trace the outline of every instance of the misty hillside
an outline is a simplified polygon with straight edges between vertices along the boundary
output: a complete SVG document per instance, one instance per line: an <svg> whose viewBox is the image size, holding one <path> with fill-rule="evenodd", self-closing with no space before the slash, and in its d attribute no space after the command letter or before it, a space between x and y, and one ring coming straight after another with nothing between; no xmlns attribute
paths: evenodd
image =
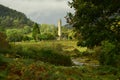
<svg viewBox="0 0 120 80"><path fill-rule="evenodd" d="M14 28L12 27L17 28L24 27L26 25L30 26L31 25L34 23L24 15L26 14L24 14L15 10L9 8L2 5L0 5L0 27L9 28Z"/></svg>

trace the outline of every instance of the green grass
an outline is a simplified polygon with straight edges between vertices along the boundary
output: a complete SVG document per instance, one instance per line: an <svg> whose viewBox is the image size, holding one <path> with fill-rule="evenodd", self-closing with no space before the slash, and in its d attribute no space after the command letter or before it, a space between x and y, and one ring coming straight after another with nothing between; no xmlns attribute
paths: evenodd
<svg viewBox="0 0 120 80"><path fill-rule="evenodd" d="M56 40L52 40L50 41L45 41L33 42L35 41L31 42L16 42L16 45L22 45L26 46L33 45L46 46L51 46L51 47L55 45L55 44L59 44L64 46L77 48L82 51L86 50L86 47L82 48L84 47L79 47L76 45L77 41L73 41L67 40L63 41L65 40L61 41L57 40L59 41Z"/></svg>
<svg viewBox="0 0 120 80"><path fill-rule="evenodd" d="M5 54L5 58L2 57L4 61L9 61L4 65L0 66L0 75L3 79L1 80L116 80L120 78L120 69L117 69L113 67L107 66L99 66L99 67L83 65L85 66L71 66L57 65L46 62L40 59L38 59L36 58L42 56L37 53L43 52L40 54L42 54L45 60L49 60L52 58L53 62L57 60L55 59L57 55L55 53L65 55L72 57L73 57L73 55L81 54L81 52L86 51L86 48L84 48L76 46L77 41L41 41L39 42L21 42L15 43L15 45L12 43L11 42L13 49L14 47L13 53ZM63 56L59 59L57 56L57 59L62 60L60 61L66 62L68 61L64 60L64 56ZM26 58L20 55L22 52L25 57L26 54ZM19 53L20 57L15 54L18 54ZM49 55L50 52L53 55ZM29 57L28 59L27 57L28 55ZM82 58L80 57L78 56L78 58ZM18 53L16 52L17 50L18 52ZM54 57L55 54L56 56ZM86 59L85 61L87 61ZM45 49L47 50L44 50ZM42 50L44 51L41 51Z"/></svg>
<svg viewBox="0 0 120 80"><path fill-rule="evenodd" d="M70 55L66 54L64 54L65 51L63 50L64 46L57 42L57 44L54 40L54 42L50 41L43 41L39 42L30 42L32 43L25 42L17 43L14 45L13 46L13 54L14 52L17 56L18 55L23 58L29 58L37 60L41 60L41 61L50 63L55 65L59 65L70 66L72 65L72 61L71 60Z"/></svg>
<svg viewBox="0 0 120 80"><path fill-rule="evenodd" d="M61 48L62 48L62 50L67 52L71 54L71 51L73 55L77 55L76 54L74 51L74 50L78 50L79 54L82 52L86 51L88 49L85 47L79 47L75 44L77 44L77 41L72 41L68 40L66 41L67 40L63 41L65 40L59 41L60 40L56 41L58 40L54 40L50 41L44 41L34 42L36 41L28 42L18 42L14 43L17 45L28 46L35 46L33 45L40 47L38 48L49 47L53 49L55 48L56 50L56 47ZM59 49L58 50L59 52ZM64 53L65 53L65 52L64 51Z"/></svg>

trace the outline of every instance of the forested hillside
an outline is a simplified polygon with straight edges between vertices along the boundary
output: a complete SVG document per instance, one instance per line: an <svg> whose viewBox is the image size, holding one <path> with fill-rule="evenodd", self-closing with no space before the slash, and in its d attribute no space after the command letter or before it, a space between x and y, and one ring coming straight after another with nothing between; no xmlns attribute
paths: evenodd
<svg viewBox="0 0 120 80"><path fill-rule="evenodd" d="M15 10L9 8L2 5L0 5L0 27L9 28L18 27L16 28L20 27L18 28L23 27L26 25L30 26L31 25L34 23L29 19L22 13Z"/></svg>

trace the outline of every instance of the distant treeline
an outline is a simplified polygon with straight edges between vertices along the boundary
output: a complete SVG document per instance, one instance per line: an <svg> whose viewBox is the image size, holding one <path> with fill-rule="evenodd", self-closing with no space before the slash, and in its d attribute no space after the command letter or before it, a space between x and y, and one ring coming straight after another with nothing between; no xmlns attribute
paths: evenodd
<svg viewBox="0 0 120 80"><path fill-rule="evenodd" d="M0 5L0 27L10 28L15 27L22 27L26 25L30 26L31 24L32 26L33 22L25 16L26 15L22 13L15 10L9 8L2 5Z"/></svg>

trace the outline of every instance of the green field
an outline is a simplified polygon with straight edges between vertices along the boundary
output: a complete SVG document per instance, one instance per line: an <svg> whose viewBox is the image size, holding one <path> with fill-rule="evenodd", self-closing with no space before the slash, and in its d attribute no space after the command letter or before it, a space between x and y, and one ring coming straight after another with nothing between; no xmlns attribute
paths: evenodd
<svg viewBox="0 0 120 80"><path fill-rule="evenodd" d="M31 46L36 45L34 46L39 46L39 48L46 47L50 47L54 48L55 46L62 47L62 49L70 51L76 49L77 49L81 52L87 51L85 50L88 48L84 47L79 47L75 44L77 44L77 41L76 40L70 41L72 40L63 40L61 41L57 40L59 41L55 40L50 40L52 41L47 41L33 42L35 41L31 42L33 41L29 42L17 42L14 44L18 45L27 46Z"/></svg>
<svg viewBox="0 0 120 80"><path fill-rule="evenodd" d="M118 70L112 67L106 67L108 66L103 67L99 66L95 66L87 65L96 60L92 59L92 60L87 62L87 61L89 58L90 57L80 56L81 53L86 51L86 48L84 48L76 46L76 42L78 41L41 41L39 42L16 42L15 44L11 43L12 47L14 50L1 56L4 56L3 60L3 64L5 65L0 66L0 80L116 80L120 78ZM76 66L72 61L72 65L70 62L70 59L74 59L80 62L86 62L88 63L80 66ZM58 63L55 62L58 61ZM40 57L42 56L43 58ZM47 58L46 56L47 54ZM81 59L82 57L82 61ZM69 65L66 65L67 64Z"/></svg>

